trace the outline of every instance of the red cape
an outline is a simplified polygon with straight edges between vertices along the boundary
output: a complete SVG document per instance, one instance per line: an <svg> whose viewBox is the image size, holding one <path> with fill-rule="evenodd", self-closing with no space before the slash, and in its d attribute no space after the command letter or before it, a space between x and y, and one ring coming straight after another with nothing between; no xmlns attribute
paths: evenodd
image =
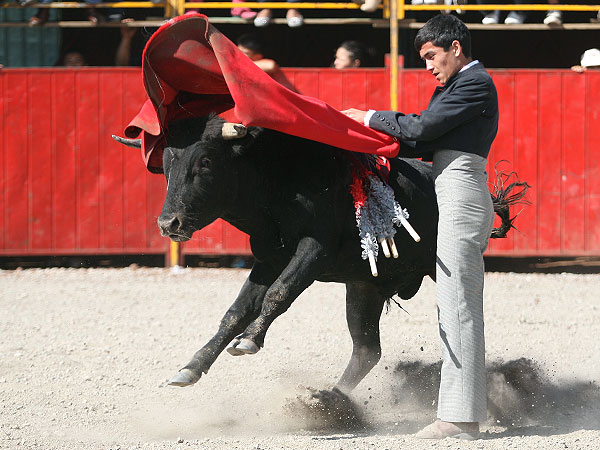
<svg viewBox="0 0 600 450"><path fill-rule="evenodd" d="M166 22L152 35L144 50L142 68L145 88L149 98L125 130L126 137L135 138L142 132L142 153L147 169L153 172L162 172L162 150L169 123L173 120L191 116L205 116L213 111L228 120L250 126L258 126L317 141L347 150L393 157L398 154L399 144L390 136L371 129L347 117L323 101L296 93L282 86L261 70L228 39L209 23L207 17L194 11Z"/></svg>

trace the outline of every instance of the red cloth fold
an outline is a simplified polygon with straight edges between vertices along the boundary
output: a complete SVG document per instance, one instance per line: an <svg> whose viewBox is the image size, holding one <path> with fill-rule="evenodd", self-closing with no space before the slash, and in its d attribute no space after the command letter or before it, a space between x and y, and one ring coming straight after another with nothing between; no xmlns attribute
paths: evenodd
<svg viewBox="0 0 600 450"><path fill-rule="evenodd" d="M209 23L207 17L194 11L166 22L155 32L144 49L142 68L145 88L149 99L125 130L125 136L132 138L142 133L142 155L148 169L153 172L162 172L162 150L169 123L175 119L192 116L205 116L212 112L219 114L227 120L241 123L247 126L258 126L321 142L347 150L393 157L398 153L399 145L392 137L364 126L341 113L323 101L293 92L278 83L260 69L227 38Z"/></svg>

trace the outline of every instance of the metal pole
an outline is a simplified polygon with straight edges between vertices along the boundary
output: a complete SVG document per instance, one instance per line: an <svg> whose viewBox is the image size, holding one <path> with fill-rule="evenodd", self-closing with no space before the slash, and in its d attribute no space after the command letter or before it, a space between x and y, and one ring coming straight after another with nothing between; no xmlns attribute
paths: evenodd
<svg viewBox="0 0 600 450"><path fill-rule="evenodd" d="M180 15L178 16L185 14L185 1L187 0L177 0L177 15Z"/></svg>
<svg viewBox="0 0 600 450"><path fill-rule="evenodd" d="M174 267L178 267L180 266L181 258L181 246L179 242L171 241L170 240L169 257L169 267L173 268Z"/></svg>
<svg viewBox="0 0 600 450"><path fill-rule="evenodd" d="M166 0L165 3L165 18L172 18L176 16L177 14L177 0Z"/></svg>
<svg viewBox="0 0 600 450"><path fill-rule="evenodd" d="M401 14L404 15L404 0L390 0L390 65L391 63L390 72L390 109L394 111L398 110L398 11L398 3L401 2L402 6Z"/></svg>

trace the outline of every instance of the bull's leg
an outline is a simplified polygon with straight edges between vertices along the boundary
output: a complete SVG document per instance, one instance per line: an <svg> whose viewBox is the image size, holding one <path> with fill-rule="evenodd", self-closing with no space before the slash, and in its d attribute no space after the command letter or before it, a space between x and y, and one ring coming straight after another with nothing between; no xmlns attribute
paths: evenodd
<svg viewBox="0 0 600 450"><path fill-rule="evenodd" d="M306 237L300 240L295 254L286 267L265 294L260 314L233 343L233 347L243 346L242 353L255 353L263 346L266 333L272 322L280 315L286 311L293 302L307 287L311 285L328 262L327 253L319 241L311 237Z"/></svg>
<svg viewBox="0 0 600 450"><path fill-rule="evenodd" d="M363 283L347 284L346 305L346 314L347 322L353 343L353 351L348 365L336 387L345 393L349 393L370 371L378 362L381 356L379 323L382 310L385 300L378 292L374 286Z"/></svg>
<svg viewBox="0 0 600 450"><path fill-rule="evenodd" d="M217 332L204 347L194 354L193 359L171 379L168 384L175 386L188 386L197 382L203 373L207 372L218 356L232 339L240 333L259 315L264 296L277 274L271 269L262 264L257 262L254 266L249 276L236 299L222 319Z"/></svg>

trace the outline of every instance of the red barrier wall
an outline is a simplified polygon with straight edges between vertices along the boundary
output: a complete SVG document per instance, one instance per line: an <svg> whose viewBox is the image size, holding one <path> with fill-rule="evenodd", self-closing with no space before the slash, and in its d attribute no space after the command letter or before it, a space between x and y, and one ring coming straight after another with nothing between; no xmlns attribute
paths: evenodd
<svg viewBox="0 0 600 450"><path fill-rule="evenodd" d="M124 148L110 139L110 134L119 134L141 105L144 95L139 69L119 68L54 69L0 69L0 138L2 171L0 180L0 255L154 253L165 253L169 242L159 235L155 222L160 212L165 189L164 177L146 173L138 151ZM496 161L507 160L513 163L502 167L516 172L533 186L530 194L531 206L525 208L515 223L521 232L511 232L509 239L492 241L488 254L522 256L541 255L600 255L600 168L600 73L575 74L569 71L496 70L492 72L498 90L501 116L499 133L490 155L490 174ZM286 69L285 73L301 93L323 99L336 108L388 108L388 75L384 69L367 69L342 72L331 69ZM222 254L249 254L248 238L227 224L218 221L196 235L184 248L185 253ZM424 70L405 70L399 76L399 110L416 113L425 108L436 81Z"/></svg>
<svg viewBox="0 0 600 450"><path fill-rule="evenodd" d="M139 70L89 69L15 69L0 71L0 92L2 164L0 211L0 251L3 255L125 253L160 253L166 251L168 244L156 231L155 222L163 196L162 180L145 173L138 154L131 151L123 151L109 136L123 129L123 124L136 113L144 94Z"/></svg>

